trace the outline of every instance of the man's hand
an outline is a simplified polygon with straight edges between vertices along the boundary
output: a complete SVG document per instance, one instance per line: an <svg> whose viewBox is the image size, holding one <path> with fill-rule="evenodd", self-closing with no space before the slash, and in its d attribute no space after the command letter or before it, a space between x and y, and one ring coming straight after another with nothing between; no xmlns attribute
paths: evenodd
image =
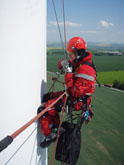
<svg viewBox="0 0 124 165"><path fill-rule="evenodd" d="M64 71L66 73L71 73L73 69L72 64L70 62L69 63L67 59L63 59L58 62L58 67L59 69Z"/></svg>

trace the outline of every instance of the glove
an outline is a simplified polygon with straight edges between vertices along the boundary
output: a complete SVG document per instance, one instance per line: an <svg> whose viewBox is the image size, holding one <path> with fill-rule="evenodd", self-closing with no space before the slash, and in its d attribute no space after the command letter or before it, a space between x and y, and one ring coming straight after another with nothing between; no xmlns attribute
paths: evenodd
<svg viewBox="0 0 124 165"><path fill-rule="evenodd" d="M69 63L67 59L63 59L59 61L59 68L63 68L61 69L66 73L71 73L73 71L73 67L71 63Z"/></svg>
<svg viewBox="0 0 124 165"><path fill-rule="evenodd" d="M65 59L61 59L58 63L58 69L61 70L62 70L62 67L61 62Z"/></svg>
<svg viewBox="0 0 124 165"><path fill-rule="evenodd" d="M65 73L71 73L73 69L72 64L67 61L69 60L65 59L62 61L61 60L61 64L63 69Z"/></svg>
<svg viewBox="0 0 124 165"><path fill-rule="evenodd" d="M38 107L37 112L38 115L40 112L44 110L44 104L42 104Z"/></svg>

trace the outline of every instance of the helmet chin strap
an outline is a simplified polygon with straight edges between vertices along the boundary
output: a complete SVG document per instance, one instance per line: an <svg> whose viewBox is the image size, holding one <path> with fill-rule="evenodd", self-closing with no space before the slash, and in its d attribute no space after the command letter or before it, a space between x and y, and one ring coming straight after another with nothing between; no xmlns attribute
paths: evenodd
<svg viewBox="0 0 124 165"><path fill-rule="evenodd" d="M78 53L79 49L75 48L76 57L74 61L74 62L78 62L78 61L80 57L80 55Z"/></svg>
<svg viewBox="0 0 124 165"><path fill-rule="evenodd" d="M80 49L75 48L77 56L75 60L74 61L74 62L78 62L84 59L87 55L84 49L84 51L78 50Z"/></svg>

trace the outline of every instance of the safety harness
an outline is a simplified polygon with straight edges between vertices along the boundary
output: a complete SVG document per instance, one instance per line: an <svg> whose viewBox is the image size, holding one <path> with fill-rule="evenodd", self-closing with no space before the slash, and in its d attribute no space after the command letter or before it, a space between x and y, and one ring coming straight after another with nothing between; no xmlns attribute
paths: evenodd
<svg viewBox="0 0 124 165"><path fill-rule="evenodd" d="M88 119L89 111L87 110L89 105L87 104L87 100L92 96L90 95L85 95L84 97L80 98L75 98L69 93L68 91L69 96L67 101L66 108L68 119L68 120L63 122L62 125L62 126L65 130L65 131L59 138L56 150L56 152L55 156L56 160L61 161L61 164L66 164L75 165L77 162L79 157L81 146L81 129L83 122L87 120ZM74 115L73 113L74 111L74 105L79 102L81 102L83 103L82 112L79 114ZM87 61L86 61L79 65L88 65L94 69L96 73L96 68L94 64ZM75 119L77 119L76 122L75 124ZM74 100L74 101L71 100L74 98ZM90 115L92 115L91 113Z"/></svg>

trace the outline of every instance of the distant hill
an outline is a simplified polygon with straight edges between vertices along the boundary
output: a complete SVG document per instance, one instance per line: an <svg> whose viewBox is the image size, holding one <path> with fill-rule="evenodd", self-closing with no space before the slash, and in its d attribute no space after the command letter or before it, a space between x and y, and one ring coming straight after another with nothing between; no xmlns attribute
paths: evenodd
<svg viewBox="0 0 124 165"><path fill-rule="evenodd" d="M88 42L87 45L88 45L88 49L97 49L106 50L104 49L108 50L112 50L123 49L124 51L124 44L118 43L108 43L94 42ZM60 42L48 42L47 45L47 47L61 48L62 46Z"/></svg>
<svg viewBox="0 0 124 165"><path fill-rule="evenodd" d="M93 42L95 43L91 42L88 42L87 44L89 49L95 48L98 49L102 49L111 50L124 49L124 44L116 43L97 43Z"/></svg>

